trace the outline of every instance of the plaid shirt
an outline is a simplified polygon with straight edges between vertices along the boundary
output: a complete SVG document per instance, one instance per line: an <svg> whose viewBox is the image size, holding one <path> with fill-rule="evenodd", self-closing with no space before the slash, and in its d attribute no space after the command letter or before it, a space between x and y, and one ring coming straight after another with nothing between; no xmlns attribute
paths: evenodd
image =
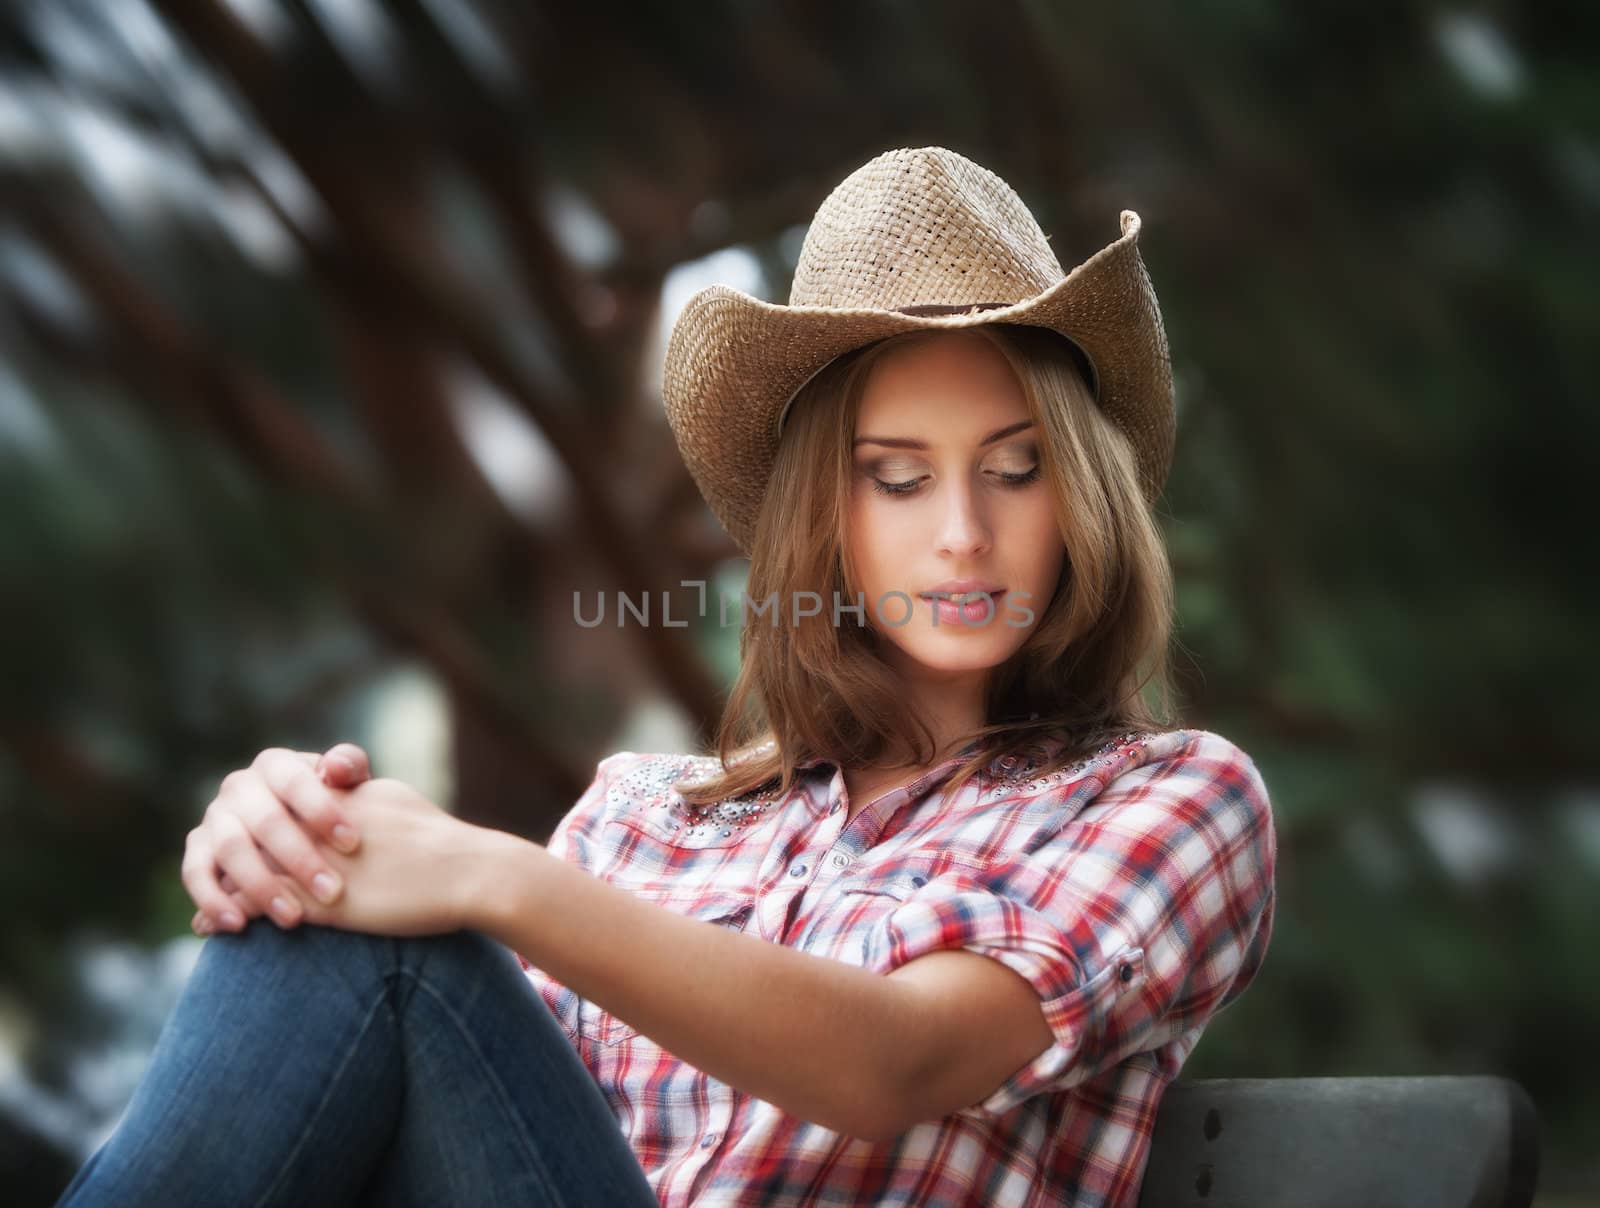
<svg viewBox="0 0 1600 1208"><path fill-rule="evenodd" d="M1266 788L1250 757L1217 733L1191 729L1123 736L1064 770L1035 778L1040 762L1004 756L948 800L936 790L955 771L959 756L873 802L845 827L844 776L832 762L811 760L784 796L753 796L698 809L687 806L670 785L714 771L716 758L620 752L600 761L595 781L553 831L549 851L668 909L884 974L932 950L964 947L1003 962L1035 985L1055 1039L1051 1047L970 1106L881 1142L841 1135L709 1077L519 958L528 977L571 1037L664 1205L1134 1205L1159 1102L1214 1014L1241 994L1263 961L1272 926L1276 837Z"/></svg>

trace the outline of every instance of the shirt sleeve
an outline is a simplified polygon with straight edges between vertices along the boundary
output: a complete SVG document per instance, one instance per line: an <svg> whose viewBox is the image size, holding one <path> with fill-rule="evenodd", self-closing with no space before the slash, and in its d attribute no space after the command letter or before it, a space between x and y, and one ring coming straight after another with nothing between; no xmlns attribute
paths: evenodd
<svg viewBox="0 0 1600 1208"><path fill-rule="evenodd" d="M1053 1037L1051 1046L963 1114L986 1118L1002 1114L1035 1095L1071 1088L1138 1053L1150 1051L1192 1032L1182 1050L1185 1058L1209 1017L1240 995L1262 964L1272 927L1276 838L1267 792L1253 761L1231 742L1208 731L1190 731L1170 751L1120 774L1084 806L1082 782L1069 787L1061 827L1026 853L1004 857L979 876L971 873L936 876L894 908L868 948L868 966L885 973L931 951L965 947L1011 967L1037 989Z"/></svg>

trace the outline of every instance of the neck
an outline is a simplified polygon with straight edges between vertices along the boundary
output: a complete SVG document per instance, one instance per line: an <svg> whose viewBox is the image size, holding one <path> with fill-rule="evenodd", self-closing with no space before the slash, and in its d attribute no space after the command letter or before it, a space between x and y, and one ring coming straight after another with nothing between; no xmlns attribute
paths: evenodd
<svg viewBox="0 0 1600 1208"><path fill-rule="evenodd" d="M947 758L964 745L972 731L982 726L986 719L987 671L944 673L932 673L922 670L912 674L904 674L907 707L929 725L935 740L934 763Z"/></svg>

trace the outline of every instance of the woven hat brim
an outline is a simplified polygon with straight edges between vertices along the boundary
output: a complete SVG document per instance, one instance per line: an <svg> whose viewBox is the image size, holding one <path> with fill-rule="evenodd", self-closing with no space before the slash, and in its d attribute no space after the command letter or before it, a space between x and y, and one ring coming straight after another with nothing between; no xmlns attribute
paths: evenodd
<svg viewBox="0 0 1600 1208"><path fill-rule="evenodd" d="M745 554L751 551L759 511L778 447L778 418L786 403L807 380L837 356L890 335L918 329L956 329L1000 322L1048 327L1073 340L1089 358L1097 380L1099 405L1132 442L1146 499L1158 499L1170 464L1174 435L1173 388L1168 346L1153 286L1138 251L1139 217L1132 211L1121 212L1122 235L1038 295L1005 307L951 315L913 315L883 310L773 304L723 284L706 287L691 297L673 328L664 358L663 401L668 421L686 465L715 516Z"/></svg>

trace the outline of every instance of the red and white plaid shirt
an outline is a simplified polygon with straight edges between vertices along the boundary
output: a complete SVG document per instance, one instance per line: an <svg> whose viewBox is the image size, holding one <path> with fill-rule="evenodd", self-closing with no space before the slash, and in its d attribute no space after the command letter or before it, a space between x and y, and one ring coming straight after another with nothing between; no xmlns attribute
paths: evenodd
<svg viewBox="0 0 1600 1208"><path fill-rule="evenodd" d="M1276 842L1268 794L1250 757L1215 732L1188 729L1120 737L1067 769L1035 778L1036 762L998 759L949 799L938 791L960 756L873 802L845 827L843 773L827 760L809 761L791 791L692 809L671 788L673 781L710 775L715 758L621 752L599 762L596 779L551 835L549 851L666 908L884 974L932 950L964 947L1003 962L1036 986L1056 1042L973 1105L879 1143L842 1135L712 1079L522 960L522 965L598 1083L662 1205L1132 1206L1137 1200L1158 1103L1215 1013L1240 995L1261 966L1272 928Z"/></svg>

